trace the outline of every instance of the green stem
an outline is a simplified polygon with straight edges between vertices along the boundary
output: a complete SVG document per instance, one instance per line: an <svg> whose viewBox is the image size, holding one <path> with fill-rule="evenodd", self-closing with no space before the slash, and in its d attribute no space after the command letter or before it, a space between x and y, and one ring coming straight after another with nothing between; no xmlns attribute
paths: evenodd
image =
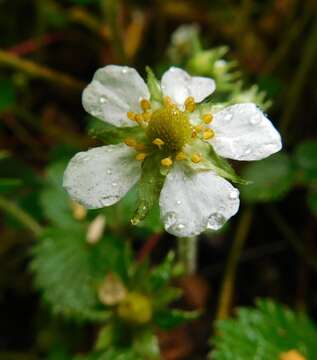
<svg viewBox="0 0 317 360"><path fill-rule="evenodd" d="M8 200L4 197L0 196L0 209L14 217L22 224L32 232L35 236L39 236L42 231L42 229L41 225L26 212L21 208L14 203Z"/></svg>
<svg viewBox="0 0 317 360"><path fill-rule="evenodd" d="M184 238L178 238L178 254L180 262L182 263L185 269L186 274L190 275L191 274L195 273L197 264L197 237L188 237Z"/></svg>
<svg viewBox="0 0 317 360"><path fill-rule="evenodd" d="M218 302L218 306L216 314L216 320L219 320L227 318L230 312L232 301L236 272L240 256L251 226L252 220L252 207L247 207L243 212L240 217L233 243L227 262L224 276L221 288Z"/></svg>

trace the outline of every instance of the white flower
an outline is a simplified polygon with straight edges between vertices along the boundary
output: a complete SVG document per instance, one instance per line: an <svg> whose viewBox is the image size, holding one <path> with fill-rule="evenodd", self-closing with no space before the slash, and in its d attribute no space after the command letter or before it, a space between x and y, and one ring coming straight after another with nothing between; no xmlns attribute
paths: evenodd
<svg viewBox="0 0 317 360"><path fill-rule="evenodd" d="M138 127L140 136L136 138L127 138L124 143L100 147L78 153L70 162L64 174L64 186L72 198L88 208L101 208L118 202L141 177L143 162L155 153L159 159L158 166L165 170L165 179L159 201L162 220L167 231L176 236L184 237L196 235L207 229L218 229L239 209L239 191L221 176L226 173L213 164L212 149L222 157L237 160L260 160L280 150L282 145L280 135L263 113L252 103L233 105L212 114L205 106L197 105L215 90L215 84L212 79L201 77L192 77L179 68L172 67L163 76L160 84L163 95L161 101L151 99L148 87L134 68L109 65L97 71L92 81L83 92L83 105L87 112L119 128Z"/></svg>

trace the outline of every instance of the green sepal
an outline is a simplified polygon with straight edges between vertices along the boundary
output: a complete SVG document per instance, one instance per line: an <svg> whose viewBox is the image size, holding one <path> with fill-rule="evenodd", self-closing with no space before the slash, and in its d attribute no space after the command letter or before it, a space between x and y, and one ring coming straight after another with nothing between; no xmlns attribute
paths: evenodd
<svg viewBox="0 0 317 360"><path fill-rule="evenodd" d="M151 101L154 101L161 102L163 97L160 85L160 82L159 82L151 68L148 66L146 67L147 77L147 85L150 92L151 97Z"/></svg>
<svg viewBox="0 0 317 360"><path fill-rule="evenodd" d="M133 138L139 141L143 140L144 136L143 132L139 126L129 127L123 127L119 128L101 121L97 119L92 119L88 128L88 133L91 137L99 140L107 144L115 144L122 143L127 138Z"/></svg>
<svg viewBox="0 0 317 360"><path fill-rule="evenodd" d="M160 328L164 330L168 330L181 325L185 323L186 322L194 320L198 318L201 314L199 311L186 311L175 309L165 309L167 310L163 310L156 313L154 319L155 324Z"/></svg>
<svg viewBox="0 0 317 360"><path fill-rule="evenodd" d="M161 189L162 189L164 177L161 175L158 164L159 164L158 159L156 154L151 155L144 160L142 168L142 173L141 178L138 184L138 205L136 210L131 220L132 225L136 225L140 223L140 221L144 220L147 215L154 205L158 200Z"/></svg>

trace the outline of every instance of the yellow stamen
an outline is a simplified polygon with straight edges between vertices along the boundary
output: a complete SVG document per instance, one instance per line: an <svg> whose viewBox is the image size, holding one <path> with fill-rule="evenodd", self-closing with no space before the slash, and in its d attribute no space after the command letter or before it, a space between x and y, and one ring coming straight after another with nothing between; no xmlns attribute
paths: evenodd
<svg viewBox="0 0 317 360"><path fill-rule="evenodd" d="M165 158L161 160L161 164L166 167L170 167L173 163L172 159L170 157L166 157L168 158Z"/></svg>
<svg viewBox="0 0 317 360"><path fill-rule="evenodd" d="M184 105L185 103L185 108L188 112L192 112L194 111L196 107L194 98L191 95L190 97L186 97L188 98L186 99Z"/></svg>
<svg viewBox="0 0 317 360"><path fill-rule="evenodd" d="M191 160L193 163L197 163L201 162L202 158L202 156L200 154L196 153L192 155Z"/></svg>
<svg viewBox="0 0 317 360"><path fill-rule="evenodd" d="M152 112L148 111L146 112L144 112L143 115L143 119L145 122L149 122L151 120Z"/></svg>
<svg viewBox="0 0 317 360"><path fill-rule="evenodd" d="M199 133L200 132L202 131L204 127L202 125L198 125L194 127L195 132Z"/></svg>
<svg viewBox="0 0 317 360"><path fill-rule="evenodd" d="M157 138L151 142L153 143L153 144L159 147L160 150L161 148L165 143L164 141L159 138Z"/></svg>
<svg viewBox="0 0 317 360"><path fill-rule="evenodd" d="M135 147L137 143L135 139L131 138L126 138L125 140L124 138L124 142L127 146L134 147Z"/></svg>
<svg viewBox="0 0 317 360"><path fill-rule="evenodd" d="M151 108L151 104L147 99L143 99L140 101L140 105L143 111L145 112L145 111L150 109Z"/></svg>
<svg viewBox="0 0 317 360"><path fill-rule="evenodd" d="M215 134L213 130L211 129L206 129L203 133L203 138L204 140L208 140L214 137Z"/></svg>
<svg viewBox="0 0 317 360"><path fill-rule="evenodd" d="M127 116L130 120L135 121L136 121L136 116L137 114L133 112L128 111L130 112L127 113Z"/></svg>
<svg viewBox="0 0 317 360"><path fill-rule="evenodd" d="M147 153L138 153L135 157L135 159L139 161L143 161L148 155Z"/></svg>
<svg viewBox="0 0 317 360"><path fill-rule="evenodd" d="M205 124L209 124L211 123L213 119L213 115L211 114L204 114L202 117L202 119Z"/></svg>
<svg viewBox="0 0 317 360"><path fill-rule="evenodd" d="M143 120L143 115L141 114L136 114L135 119L135 121L139 123L140 122Z"/></svg>
<svg viewBox="0 0 317 360"><path fill-rule="evenodd" d="M177 152L176 158L175 156L176 160L180 161L188 159L187 158L186 154L183 152L179 152L178 154Z"/></svg>
<svg viewBox="0 0 317 360"><path fill-rule="evenodd" d="M145 150L146 148L146 146L144 144L140 143L136 143L134 147L135 147L136 150L141 151Z"/></svg>
<svg viewBox="0 0 317 360"><path fill-rule="evenodd" d="M172 100L169 96L164 96L163 100L163 104L167 107L174 106L174 104Z"/></svg>

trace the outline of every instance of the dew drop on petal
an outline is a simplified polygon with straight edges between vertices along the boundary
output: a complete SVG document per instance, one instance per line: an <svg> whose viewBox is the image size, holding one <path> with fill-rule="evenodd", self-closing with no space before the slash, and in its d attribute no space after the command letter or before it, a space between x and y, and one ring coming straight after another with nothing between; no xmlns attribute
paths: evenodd
<svg viewBox="0 0 317 360"><path fill-rule="evenodd" d="M179 230L183 230L185 227L185 225L180 223L180 224L177 225L177 229Z"/></svg>
<svg viewBox="0 0 317 360"><path fill-rule="evenodd" d="M239 196L239 191L236 189L235 189L231 191L229 195L229 198L232 200L236 200Z"/></svg>
<svg viewBox="0 0 317 360"><path fill-rule="evenodd" d="M228 121L232 120L232 116L233 117L231 113L227 113L224 117L225 122L226 121Z"/></svg>
<svg viewBox="0 0 317 360"><path fill-rule="evenodd" d="M182 204L181 200L177 200L176 203L177 205L181 205Z"/></svg>
<svg viewBox="0 0 317 360"><path fill-rule="evenodd" d="M173 227L176 223L177 219L176 213L174 212L169 212L164 216L163 221L167 229L169 229Z"/></svg>
<svg viewBox="0 0 317 360"><path fill-rule="evenodd" d="M118 185L116 182L112 182L112 186L115 187Z"/></svg>
<svg viewBox="0 0 317 360"><path fill-rule="evenodd" d="M252 151L250 147L247 147L244 152L244 155L249 155L251 152Z"/></svg>
<svg viewBox="0 0 317 360"><path fill-rule="evenodd" d="M256 125L260 123L261 121L261 116L259 115L256 115L252 116L249 120L250 124L252 125Z"/></svg>
<svg viewBox="0 0 317 360"><path fill-rule="evenodd" d="M124 74L126 74L127 73L129 69L127 67L123 67L125 68L122 68L121 72Z"/></svg>
<svg viewBox="0 0 317 360"><path fill-rule="evenodd" d="M222 227L226 220L224 216L222 214L215 212L210 215L207 220L207 224L206 225L207 229L216 230L220 229Z"/></svg>
<svg viewBox="0 0 317 360"><path fill-rule="evenodd" d="M104 104L106 101L106 97L102 96L101 96L99 100L101 104Z"/></svg>
<svg viewBox="0 0 317 360"><path fill-rule="evenodd" d="M112 170L111 169L107 169L106 173L109 175L113 174L112 173Z"/></svg>

